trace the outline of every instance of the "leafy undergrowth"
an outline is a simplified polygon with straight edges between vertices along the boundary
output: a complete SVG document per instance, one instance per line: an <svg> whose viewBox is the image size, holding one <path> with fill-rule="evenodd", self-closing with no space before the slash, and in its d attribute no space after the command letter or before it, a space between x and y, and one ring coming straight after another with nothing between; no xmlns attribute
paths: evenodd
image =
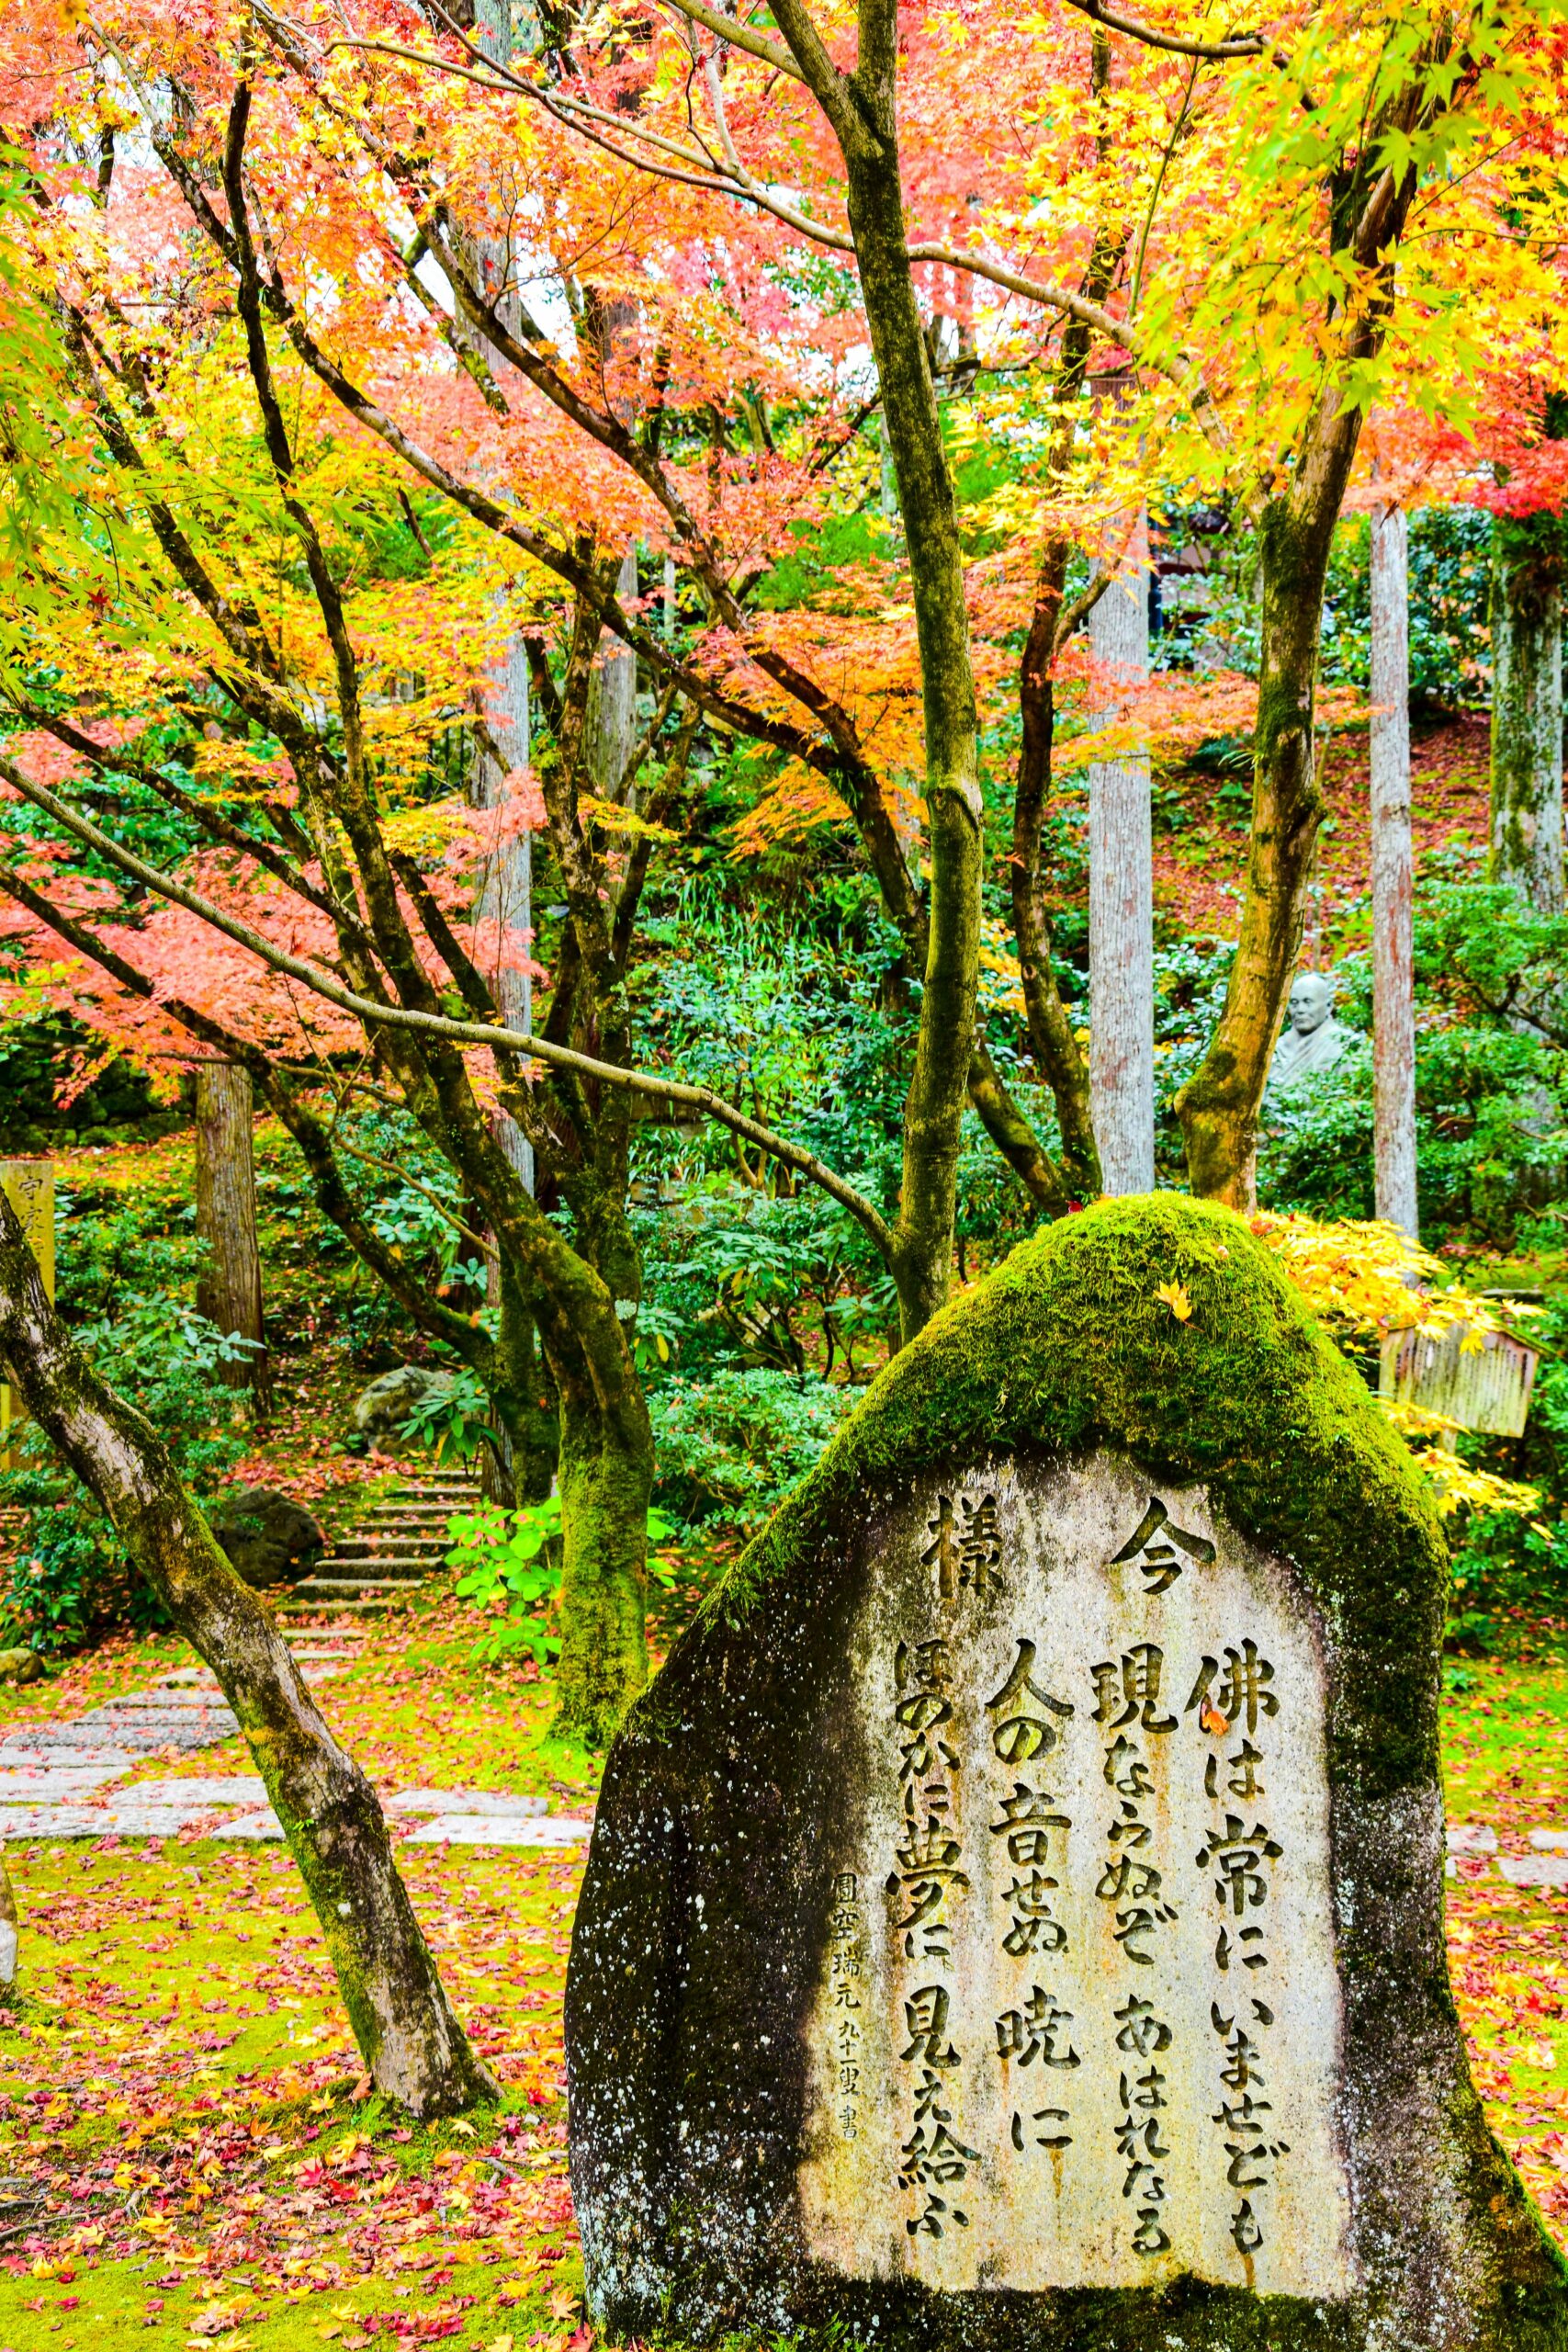
<svg viewBox="0 0 1568 2352"><path fill-rule="evenodd" d="M1558 2239L1568 2240L1568 1892L1512 1887L1486 1859L1460 1858L1449 1892L1447 1919L1452 1986L1466 2031L1473 2076L1494 2130L1515 2160ZM1444 1727L1445 1770L1450 1819L1495 1828L1501 1853L1529 1854L1529 1830L1568 1826L1568 1667L1469 1660L1448 1668Z"/></svg>
<svg viewBox="0 0 1568 2352"><path fill-rule="evenodd" d="M0 2024L0 2352L219 2345L241 2352L455 2342L479 2352L587 2352L581 2263L566 2177L561 2006L580 1856L412 1845L400 1859L453 1996L502 2090L496 2109L434 2130L417 2127L368 2096L315 1922L286 1854L211 1844L39 1845L9 1855L24 1923L22 1989ZM467 1667L468 1624L446 1598L374 1633L359 1659L321 1694L331 1722L382 1785L479 1785L548 1794L558 1809L591 1797L597 1760L549 1740L549 1681ZM1454 1983L1487 2113L1559 2235L1568 2237L1565 1897L1509 1887L1491 1866L1464 1862L1449 1895ZM1468 1661L1449 1668L1444 1747L1452 1816L1495 1826L1504 1851L1527 1851L1529 1828L1568 1821L1568 1668ZM176 1646L166 1641L99 1655L43 1690L7 1694L9 1715L52 1713L143 1678ZM247 1769L237 1741L191 1763L205 1772Z"/></svg>

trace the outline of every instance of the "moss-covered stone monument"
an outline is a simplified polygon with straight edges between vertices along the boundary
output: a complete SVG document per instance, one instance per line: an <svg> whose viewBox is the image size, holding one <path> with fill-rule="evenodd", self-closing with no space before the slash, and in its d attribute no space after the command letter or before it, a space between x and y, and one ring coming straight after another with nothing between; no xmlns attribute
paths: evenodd
<svg viewBox="0 0 1568 2352"><path fill-rule="evenodd" d="M567 2003L572 2170L593 2317L612 2339L833 2333L880 2346L1068 2345L1087 2352L1261 2352L1261 2347L1568 2347L1568 2273L1483 2116L1470 2080L1445 1967L1437 1708L1448 1558L1404 1447L1237 1216L1166 1196L1103 1205L1049 1229L901 1354L677 1645L610 1755L572 1952Z"/></svg>

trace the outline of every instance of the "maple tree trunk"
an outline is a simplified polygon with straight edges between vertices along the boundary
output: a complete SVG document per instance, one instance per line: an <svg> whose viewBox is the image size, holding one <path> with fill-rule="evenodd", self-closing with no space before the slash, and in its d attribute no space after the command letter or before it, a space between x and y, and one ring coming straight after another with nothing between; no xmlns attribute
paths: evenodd
<svg viewBox="0 0 1568 2352"><path fill-rule="evenodd" d="M1152 865L1149 755L1145 748L1091 763L1089 774L1090 1079L1092 1118L1104 1193L1111 1194L1138 1193L1154 1189L1154 1094ZM1100 726L1121 719L1127 707L1114 693L1119 683L1134 691L1148 678L1147 526L1142 516L1129 552L1139 568L1130 582L1113 582L1091 609L1089 631L1093 658L1109 672L1107 705L1094 716Z"/></svg>
<svg viewBox="0 0 1568 2352"><path fill-rule="evenodd" d="M558 1474L562 1524L561 1648L557 1675L558 1731L596 1747L606 1745L646 1681L647 1519L655 1469L651 1426L639 1394L632 1409L608 1408L570 1382L562 1389Z"/></svg>
<svg viewBox="0 0 1568 2352"><path fill-rule="evenodd" d="M1417 1216L1413 950L1413 850L1411 819L1408 662L1408 525L1403 507L1374 508L1371 521L1371 869L1373 940L1375 1214L1416 1238Z"/></svg>
<svg viewBox="0 0 1568 2352"><path fill-rule="evenodd" d="M333 1736L272 1618L231 1567L157 1434L98 1375L54 1313L10 1203L0 1196L0 1357L37 1420L102 1507L177 1627L213 1671L240 1723L317 1913L366 2068L381 2093L421 2118L448 2115L498 2095L453 2011L396 1868L376 1792Z"/></svg>
<svg viewBox="0 0 1568 2352"><path fill-rule="evenodd" d="M1322 811L1314 758L1314 693L1324 588L1332 537L1355 449L1356 425L1330 416L1316 433L1292 490L1270 498L1263 511L1258 532L1261 565L1261 639L1252 819L1240 934L1224 1009L1201 1064L1176 1098L1193 1193L1241 1209L1252 1207L1258 1112L1301 945L1307 888Z"/></svg>
<svg viewBox="0 0 1568 2352"><path fill-rule="evenodd" d="M1562 616L1562 524L1554 514L1494 519L1491 616L1493 677L1491 747L1490 874L1494 880L1515 885L1536 912L1552 917L1563 912Z"/></svg>
<svg viewBox="0 0 1568 2352"><path fill-rule="evenodd" d="M196 1080L195 1159L196 1226L208 1254L197 1285L197 1308L224 1333L254 1343L242 1357L218 1369L224 1385L251 1390L258 1412L265 1413L269 1401L269 1369L265 1353L254 1178L253 1088L249 1071L234 1063L209 1061L200 1064Z"/></svg>
<svg viewBox="0 0 1568 2352"><path fill-rule="evenodd" d="M863 40L853 115L836 121L848 172L848 206L894 463L909 566L921 668L931 881L929 940L915 1065L905 1109L902 1183L894 1265L904 1340L911 1339L946 1301L953 1261L957 1159L975 1031L983 852L983 806L978 779L977 717L955 501L907 251L895 105L895 52L889 22ZM787 2L777 17L788 39L796 12Z"/></svg>

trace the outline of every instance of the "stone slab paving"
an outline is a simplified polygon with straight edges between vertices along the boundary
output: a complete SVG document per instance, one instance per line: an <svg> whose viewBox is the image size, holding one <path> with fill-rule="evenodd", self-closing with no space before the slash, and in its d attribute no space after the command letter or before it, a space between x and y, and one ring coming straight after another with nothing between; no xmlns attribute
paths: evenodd
<svg viewBox="0 0 1568 2352"><path fill-rule="evenodd" d="M109 1766L96 1765L77 1768L42 1767L0 1770L0 1804L40 1804L85 1795L100 1786L121 1777L129 1764L128 1760Z"/></svg>
<svg viewBox="0 0 1568 2352"><path fill-rule="evenodd" d="M141 1755L118 1747L106 1745L65 1751L56 1747L22 1745L0 1747L0 1772L65 1769L103 1770L108 1778L126 1772L142 1759Z"/></svg>
<svg viewBox="0 0 1568 2352"><path fill-rule="evenodd" d="M496 1846L562 1847L586 1842L592 1833L592 1823L585 1818L559 1815L526 1819L469 1815L442 1815L412 1833L408 1842Z"/></svg>
<svg viewBox="0 0 1568 2352"><path fill-rule="evenodd" d="M392 1814L438 1814L505 1818L526 1818L547 1814L547 1800L538 1796L522 1796L467 1789L446 1790L418 1788L398 1792L383 1798L383 1810Z"/></svg>
<svg viewBox="0 0 1568 2352"><path fill-rule="evenodd" d="M1505 1879L1513 1885L1528 1887L1568 1887L1568 1853L1556 1855L1503 1856L1498 1858L1496 1867Z"/></svg>
<svg viewBox="0 0 1568 2352"><path fill-rule="evenodd" d="M280 1841L284 1835L258 1775L171 1776L117 1790L112 1784L151 1757L194 1754L234 1737L239 1725L209 1673L203 1668L175 1668L153 1689L127 1694L73 1721L31 1726L0 1747L0 1842L117 1836L158 1840L181 1835L213 1814L226 1815L204 1832L217 1839ZM550 1848L581 1844L591 1833L592 1821L580 1815L548 1815L546 1798L466 1789L423 1788L395 1792L383 1800L385 1810L400 1826L403 1816L436 1816L411 1833L415 1842ZM344 1652L305 1659L314 1676L341 1669Z"/></svg>

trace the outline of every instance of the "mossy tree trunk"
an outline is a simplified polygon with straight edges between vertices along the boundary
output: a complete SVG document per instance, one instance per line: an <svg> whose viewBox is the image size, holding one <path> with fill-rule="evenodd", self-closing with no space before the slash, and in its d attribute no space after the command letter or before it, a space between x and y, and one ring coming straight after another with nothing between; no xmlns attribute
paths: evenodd
<svg viewBox="0 0 1568 2352"><path fill-rule="evenodd" d="M231 1568L154 1430L102 1381L54 1314L10 1203L0 1196L0 1358L41 1428L99 1501L130 1555L179 1628L213 1671L238 1719L317 1913L366 2068L380 2092L421 2118L452 2114L498 2095L453 2011L396 1868L376 1792L330 1732L271 1617Z"/></svg>
<svg viewBox="0 0 1568 2352"><path fill-rule="evenodd" d="M1494 519L1491 603L1493 683L1491 734L1490 874L1493 880L1513 884L1537 913L1556 917L1563 912L1562 616L1564 526L1554 514L1497 517Z"/></svg>
<svg viewBox="0 0 1568 2352"><path fill-rule="evenodd" d="M852 75L839 72L801 0L776 0L773 16L840 144L847 173L849 216L880 388L886 445L892 452L910 574L921 670L931 888L924 981L915 1065L905 1108L902 1182L894 1268L906 1342L945 1303L951 1278L960 1126L968 1091L978 967L983 806L978 776L978 727L955 499L907 246L897 113L897 11L891 0L862 0L858 62Z"/></svg>
<svg viewBox="0 0 1568 2352"><path fill-rule="evenodd" d="M585 1363L586 1378L575 1377L562 1386L558 1467L563 1544L561 1599L562 1646L557 1678L558 1730L597 1747L607 1743L647 1680L647 1521L654 1471L653 1430L638 1387L599 1381ZM620 1395L604 1393L615 1384Z"/></svg>
<svg viewBox="0 0 1568 2352"><path fill-rule="evenodd" d="M1261 592L1261 634L1251 827L1240 935L1222 1013L1201 1065L1176 1097L1193 1193L1243 1209L1252 1204L1258 1110L1301 944L1308 887L1323 808L1314 769L1314 703L1325 579L1333 540L1364 416L1359 378L1383 345L1398 247L1416 189L1415 173L1385 167L1385 137L1393 148L1440 106L1452 23L1434 21L1431 44L1409 56L1403 80L1371 122L1356 154L1338 157L1325 179L1326 243L1337 266L1360 289L1348 307L1325 316L1325 358L1320 389L1299 430L1265 469L1256 504Z"/></svg>
<svg viewBox="0 0 1568 2352"><path fill-rule="evenodd" d="M245 1354L219 1368L224 1385L251 1392L258 1414L267 1412L270 1397L257 1228L254 1153L254 1098L250 1070L238 1063L213 1059L199 1064L196 1080L195 1182L197 1230L207 1254L197 1283L197 1307L224 1334L251 1343Z"/></svg>

